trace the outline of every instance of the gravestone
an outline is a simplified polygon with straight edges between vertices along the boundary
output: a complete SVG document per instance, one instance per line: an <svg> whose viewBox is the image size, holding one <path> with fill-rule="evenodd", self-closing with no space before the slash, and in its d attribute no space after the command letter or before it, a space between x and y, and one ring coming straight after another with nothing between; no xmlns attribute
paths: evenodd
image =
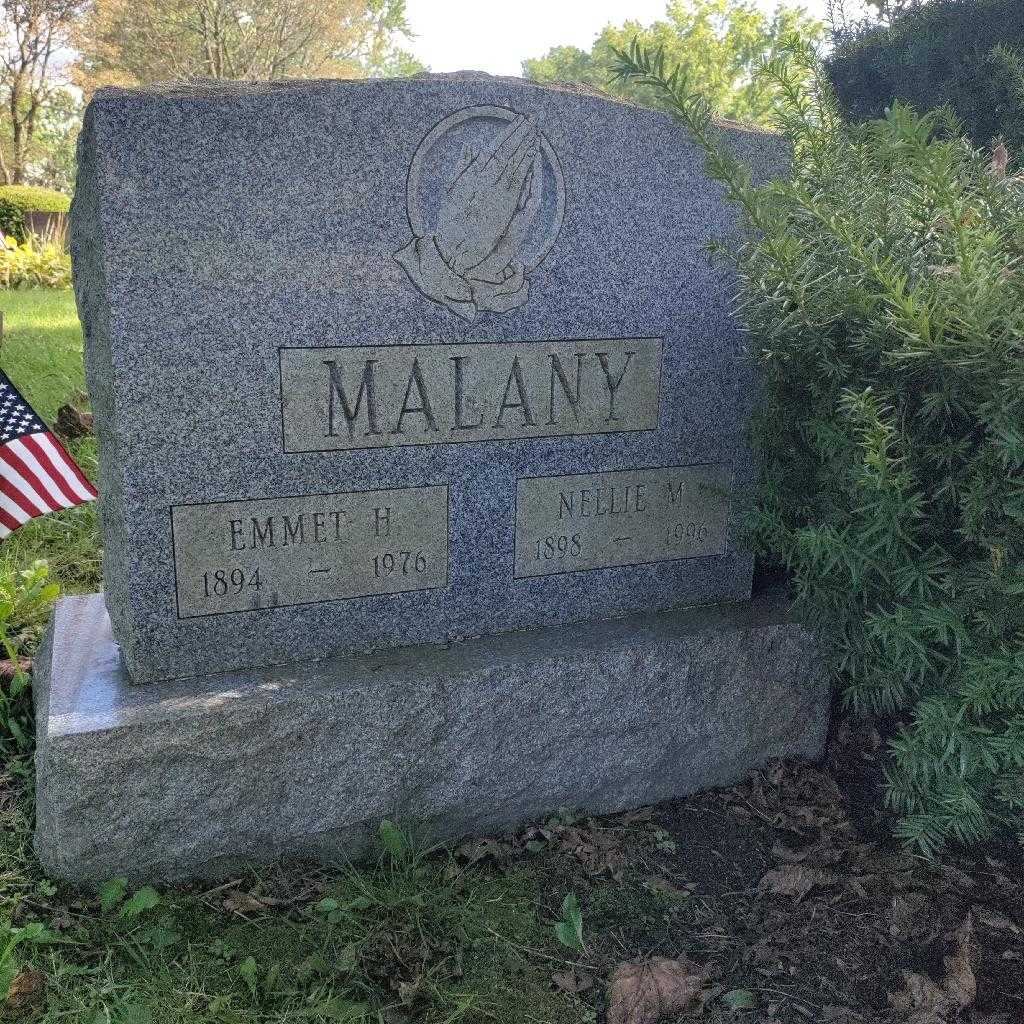
<svg viewBox="0 0 1024 1024"><path fill-rule="evenodd" d="M72 256L101 461L105 594L63 601L39 661L38 852L49 870L76 879L206 874L242 858L355 853L383 815L424 821L440 837L509 826L562 805L609 811L731 780L772 755L816 755L823 739L827 698L810 639L771 602L750 602L752 559L735 538L753 471L745 432L756 389L730 309L736 281L707 258L707 242L736 230L720 188L707 179L695 148L666 116L604 98L510 79L461 74L402 80L99 90L86 112L72 216ZM729 128L729 144L763 177L784 173L785 149L778 137Z"/></svg>

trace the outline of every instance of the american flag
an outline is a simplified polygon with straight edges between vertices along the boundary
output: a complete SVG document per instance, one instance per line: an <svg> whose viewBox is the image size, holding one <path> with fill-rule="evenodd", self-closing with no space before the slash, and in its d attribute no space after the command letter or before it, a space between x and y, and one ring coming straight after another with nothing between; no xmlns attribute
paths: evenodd
<svg viewBox="0 0 1024 1024"><path fill-rule="evenodd" d="M96 499L96 491L64 448L5 375L0 371L0 538L4 538L28 520L62 508L69 508Z"/></svg>

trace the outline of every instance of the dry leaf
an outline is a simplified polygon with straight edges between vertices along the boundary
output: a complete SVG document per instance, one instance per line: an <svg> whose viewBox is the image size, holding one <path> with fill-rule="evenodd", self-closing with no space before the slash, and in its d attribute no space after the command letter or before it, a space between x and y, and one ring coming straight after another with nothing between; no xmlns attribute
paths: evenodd
<svg viewBox="0 0 1024 1024"><path fill-rule="evenodd" d="M781 841L776 841L771 851L773 858L785 864L799 864L806 860L810 852L809 847L799 851L793 850L786 846Z"/></svg>
<svg viewBox="0 0 1024 1024"><path fill-rule="evenodd" d="M419 996L423 981L422 976L418 976L411 981L400 981L397 986L397 990L401 1001L404 1006L412 1006L416 1001Z"/></svg>
<svg viewBox="0 0 1024 1024"><path fill-rule="evenodd" d="M893 937L903 940L918 939L928 936L934 937L938 930L936 923L938 915L936 906L924 893L912 892L898 893L893 897L891 914L890 933Z"/></svg>
<svg viewBox="0 0 1024 1024"><path fill-rule="evenodd" d="M1000 178L1005 177L1009 161L1009 153L1005 144L1001 140L994 148L990 168L993 175Z"/></svg>
<svg viewBox="0 0 1024 1024"><path fill-rule="evenodd" d="M1012 921L1004 915L990 908L979 905L975 905L972 909L973 914L978 922L985 928L995 931L1005 931L1015 935L1020 934L1020 928Z"/></svg>
<svg viewBox="0 0 1024 1024"><path fill-rule="evenodd" d="M230 912L242 915L249 913L260 913L266 910L265 904L258 898L251 894L238 890L234 890L226 895L223 901L223 907Z"/></svg>
<svg viewBox="0 0 1024 1024"><path fill-rule="evenodd" d="M10 1010L23 1010L41 1001L46 988L46 976L41 972L29 969L24 969L17 974L10 983L5 1003L5 1007Z"/></svg>
<svg viewBox="0 0 1024 1024"><path fill-rule="evenodd" d="M943 957L946 974L941 985L924 975L904 972L904 990L889 996L890 1004L897 1010L907 1015L909 1024L947 1024L959 1018L960 1012L972 1006L977 996L977 988L974 965L977 954L973 928L973 916L969 912L955 933L956 951L955 955Z"/></svg>
<svg viewBox="0 0 1024 1024"><path fill-rule="evenodd" d="M33 663L31 658L19 657L16 662L9 659L0 659L0 681L7 683L11 683L18 671L31 673Z"/></svg>
<svg viewBox="0 0 1024 1024"><path fill-rule="evenodd" d="M553 973L552 981L559 990L574 994L582 992L592 987L593 983L592 977L586 973L571 969L566 971Z"/></svg>
<svg viewBox="0 0 1024 1024"><path fill-rule="evenodd" d="M957 952L952 956L946 956L943 960L946 972L946 977L943 983L944 990L961 1008L968 1008L974 1004L977 994L977 986L974 965L977 955L973 924L973 916L969 911L956 933Z"/></svg>
<svg viewBox="0 0 1024 1024"><path fill-rule="evenodd" d="M56 432L67 439L74 439L91 435L94 428L94 419L91 413L81 411L66 403L58 409L55 424Z"/></svg>
<svg viewBox="0 0 1024 1024"><path fill-rule="evenodd" d="M817 885L824 885L832 881L832 876L827 872L795 863L768 871L761 880L758 886L759 891L781 896L788 896L801 900Z"/></svg>
<svg viewBox="0 0 1024 1024"><path fill-rule="evenodd" d="M925 975L903 971L904 987L900 992L889 995L889 1001L893 1008L906 1016L908 1024L948 1024L952 1015L956 1012L956 1006L941 987Z"/></svg>
<svg viewBox="0 0 1024 1024"><path fill-rule="evenodd" d="M705 975L701 968L685 957L674 959L655 957L648 961L624 963L617 967L610 978L608 990L608 1024L651 1024L666 1016L680 1013L697 1000L705 984Z"/></svg>

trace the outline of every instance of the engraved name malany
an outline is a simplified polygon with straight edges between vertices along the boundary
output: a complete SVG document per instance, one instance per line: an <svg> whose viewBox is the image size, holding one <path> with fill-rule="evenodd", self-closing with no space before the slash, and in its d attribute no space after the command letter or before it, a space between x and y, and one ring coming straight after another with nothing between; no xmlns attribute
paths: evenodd
<svg viewBox="0 0 1024 1024"><path fill-rule="evenodd" d="M375 491L354 492L174 506L171 511L179 618L445 587L448 575L448 487L444 485Z"/></svg>
<svg viewBox="0 0 1024 1024"><path fill-rule="evenodd" d="M725 464L714 464L520 479L517 486L515 560L515 577L522 578L719 555L726 549L731 470Z"/></svg>
<svg viewBox="0 0 1024 1024"><path fill-rule="evenodd" d="M656 338L321 348L284 348L280 350L282 429L285 452L323 451L653 430L658 426L662 341Z"/></svg>

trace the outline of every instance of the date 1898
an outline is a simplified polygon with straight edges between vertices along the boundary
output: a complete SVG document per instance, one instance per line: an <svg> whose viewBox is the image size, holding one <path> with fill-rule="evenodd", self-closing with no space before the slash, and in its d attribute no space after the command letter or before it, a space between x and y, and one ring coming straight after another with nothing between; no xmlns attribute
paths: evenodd
<svg viewBox="0 0 1024 1024"><path fill-rule="evenodd" d="M517 489L515 576L521 578L596 569L608 569L690 558L721 556L726 550L731 469L721 464L519 479Z"/></svg>

